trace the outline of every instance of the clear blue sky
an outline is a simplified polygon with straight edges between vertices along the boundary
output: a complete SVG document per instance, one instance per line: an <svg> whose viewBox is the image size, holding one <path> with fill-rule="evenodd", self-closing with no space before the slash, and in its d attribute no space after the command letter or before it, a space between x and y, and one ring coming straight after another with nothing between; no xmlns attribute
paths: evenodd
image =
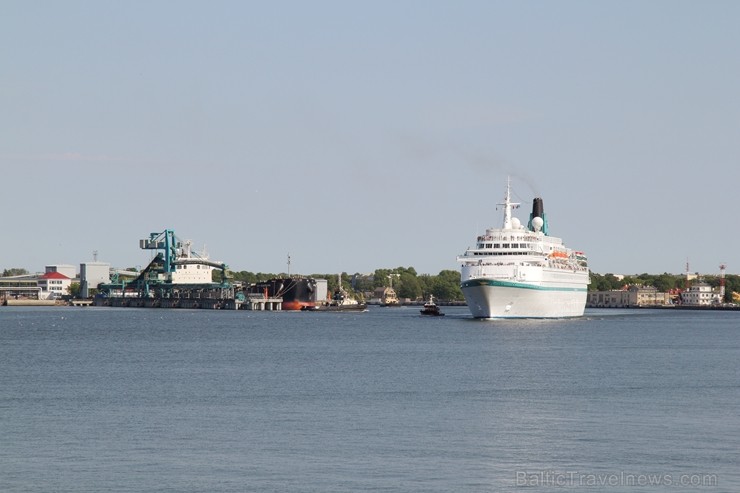
<svg viewBox="0 0 740 493"><path fill-rule="evenodd" d="M692 270L714 275L723 261L731 274L740 272L737 199L740 153L740 2L732 1L399 1L190 2L180 1L5 1L0 10L0 268L23 267L35 272L52 263L80 264L98 250L100 259L119 267L147 264L150 254L137 248L140 237L169 228L236 270L283 272L290 252L293 273L363 272L405 265L430 274L459 267L455 260L485 227L501 225L497 208L510 174L524 220L534 194L543 196L552 234L588 254L592 270L599 273L682 273L688 257Z"/></svg>

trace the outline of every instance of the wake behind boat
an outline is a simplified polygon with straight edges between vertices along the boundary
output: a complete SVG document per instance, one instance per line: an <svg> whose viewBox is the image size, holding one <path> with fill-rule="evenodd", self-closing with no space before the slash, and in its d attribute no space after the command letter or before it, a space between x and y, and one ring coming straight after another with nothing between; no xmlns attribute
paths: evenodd
<svg viewBox="0 0 740 493"><path fill-rule="evenodd" d="M512 218L512 210L520 205L511 201L511 187L508 183L503 205L503 227L486 229L485 234L477 237L476 245L457 258L461 264L461 288L472 315L476 318L557 318L582 316L585 308L589 273L585 254L565 247L561 238L549 236L547 220L541 198L535 198L529 222L525 228L517 218Z"/></svg>

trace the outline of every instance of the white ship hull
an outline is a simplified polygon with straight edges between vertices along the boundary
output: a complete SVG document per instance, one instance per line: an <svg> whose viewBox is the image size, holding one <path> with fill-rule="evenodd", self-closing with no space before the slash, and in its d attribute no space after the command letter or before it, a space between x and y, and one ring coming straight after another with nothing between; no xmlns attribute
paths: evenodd
<svg viewBox="0 0 740 493"><path fill-rule="evenodd" d="M578 317L583 315L586 301L587 291L585 285L582 281L583 287L574 287L551 285L544 285L480 278L463 282L462 290L471 313L475 318L557 318Z"/></svg>

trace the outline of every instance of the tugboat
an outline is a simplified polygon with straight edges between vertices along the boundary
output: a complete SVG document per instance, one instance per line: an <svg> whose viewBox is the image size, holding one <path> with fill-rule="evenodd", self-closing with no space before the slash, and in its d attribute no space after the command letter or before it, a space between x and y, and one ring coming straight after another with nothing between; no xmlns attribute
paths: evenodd
<svg viewBox="0 0 740 493"><path fill-rule="evenodd" d="M429 301L424 304L423 309L420 310L421 315L440 316L444 316L445 314L441 312L439 308L434 301L432 295L429 296Z"/></svg>
<svg viewBox="0 0 740 493"><path fill-rule="evenodd" d="M382 307L396 307L400 306L400 301L395 291L392 286L392 280L394 276L398 278L398 274L390 274L388 277L390 284L383 292L380 305Z"/></svg>

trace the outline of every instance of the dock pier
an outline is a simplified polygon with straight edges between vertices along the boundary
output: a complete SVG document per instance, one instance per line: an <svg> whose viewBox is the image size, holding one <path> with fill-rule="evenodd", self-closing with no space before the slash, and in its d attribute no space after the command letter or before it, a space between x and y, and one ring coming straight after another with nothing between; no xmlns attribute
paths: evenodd
<svg viewBox="0 0 740 493"><path fill-rule="evenodd" d="M282 297L278 298L271 298L260 295L258 296L250 296L242 303L243 309L258 311L282 311Z"/></svg>
<svg viewBox="0 0 740 493"><path fill-rule="evenodd" d="M93 304L97 306L122 307L145 308L181 308L186 309L233 310L282 311L282 298L265 298L260 296L259 298L248 298L244 300L233 298L158 298L124 297L99 298L94 301L87 300L85 304L76 306L87 306Z"/></svg>
<svg viewBox="0 0 740 493"><path fill-rule="evenodd" d="M69 303L70 306L81 307L87 307L93 305L93 300L83 299L71 299Z"/></svg>

